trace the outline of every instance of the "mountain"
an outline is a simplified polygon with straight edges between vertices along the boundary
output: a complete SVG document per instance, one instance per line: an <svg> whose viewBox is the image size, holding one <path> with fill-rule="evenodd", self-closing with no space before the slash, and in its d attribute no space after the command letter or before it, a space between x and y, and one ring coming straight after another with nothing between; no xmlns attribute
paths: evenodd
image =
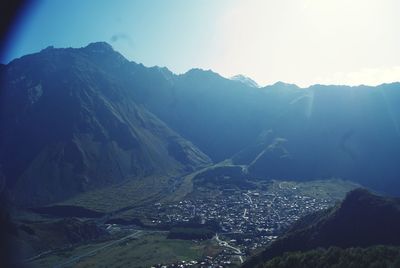
<svg viewBox="0 0 400 268"><path fill-rule="evenodd" d="M256 88L241 82L225 78L210 70L192 69L178 76L166 68L150 67L127 60L106 43L98 42L82 48L47 48L38 53L25 56L0 67L1 90L0 117L0 171L6 177L7 185L17 202L24 204L44 204L62 200L80 193L120 182L125 179L149 176L178 176L214 162L229 160L244 167L249 176L268 179L308 180L312 179L339 178L353 181L374 189L396 195L400 194L400 166L397 161L400 157L400 83L385 84L375 87L361 86L357 87L316 85L305 89L281 82L261 88Z"/></svg>
<svg viewBox="0 0 400 268"><path fill-rule="evenodd" d="M183 138L145 108L135 102L128 86L115 75L121 68L132 65L106 43L94 43L80 49L55 49L50 47L36 54L26 56L11 62L2 71L1 105L0 120L0 161L2 170L16 202L23 205L33 205L44 204L61 200L81 192L116 183L128 178L143 177L151 175L172 175L190 171L210 163L210 159L189 141Z"/></svg>
<svg viewBox="0 0 400 268"><path fill-rule="evenodd" d="M367 247L377 245L383 245L400 246L400 199L379 196L372 194L366 190L362 189L357 189L348 193L345 199L337 206L327 210L306 216L295 223L291 230L272 244L263 252L247 262L243 267L262 267L262 264L273 257L280 256L285 252L306 251L320 247L327 248L333 246L342 248L359 247Z"/></svg>
<svg viewBox="0 0 400 268"><path fill-rule="evenodd" d="M255 88L222 77L215 72L193 69L184 74L175 76L170 74L164 84L158 83L147 91L147 97L138 101L180 134L195 144L215 162L231 159L237 164L246 165L250 175L263 178L298 180L321 179L335 177L353 181L374 189L396 195L400 194L400 182L398 178L400 167L397 162L400 157L400 83L385 84L375 87L359 86L359 87L315 85L304 89L293 85L280 82L263 88ZM160 70L154 70L153 75L161 78Z"/></svg>
<svg viewBox="0 0 400 268"><path fill-rule="evenodd" d="M259 88L260 86L252 79L246 76L239 74L240 75L236 75L230 78L231 80L238 81L245 84L246 85L252 87Z"/></svg>
<svg viewBox="0 0 400 268"><path fill-rule="evenodd" d="M279 94L275 92L277 108L272 110L282 109L281 113L276 116L274 123L266 122L266 129L251 146L245 147L246 156L242 154L236 155L236 159L240 159L239 163L249 165L248 171L257 176L266 176L280 178L291 178L302 180L313 178L339 177L355 181L372 188L388 192L394 194L398 194L399 184L397 177L399 171L395 160L400 158L399 119L400 112L395 103L400 103L400 90L399 83L374 87L314 86L303 90L294 88L287 85L280 87L270 87L270 91L280 91L281 99L284 91L286 96L292 98L288 103L278 99Z"/></svg>

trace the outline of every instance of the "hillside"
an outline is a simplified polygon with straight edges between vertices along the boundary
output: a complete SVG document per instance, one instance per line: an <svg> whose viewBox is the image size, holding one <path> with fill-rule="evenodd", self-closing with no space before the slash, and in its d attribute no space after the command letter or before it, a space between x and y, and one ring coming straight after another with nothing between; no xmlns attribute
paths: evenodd
<svg viewBox="0 0 400 268"><path fill-rule="evenodd" d="M328 249L321 249L313 250L302 253L301 252L287 253L280 257L276 257L262 265L256 267L271 268L306 268L310 267L319 268L343 267L362 268L387 267L399 267L400 263L400 248L396 247L380 246L373 246L375 247L361 248L355 248L341 249L336 247L332 247Z"/></svg>
<svg viewBox="0 0 400 268"><path fill-rule="evenodd" d="M4 81L2 88L0 121L2 125L0 129L0 160L2 170L7 180L8 187L12 190L15 201L20 204L38 205L61 200L85 191L116 183L128 178L143 177L154 175L173 175L194 170L198 167L209 164L211 160L190 142L183 138L142 106L136 104L129 93L129 88L115 77L111 71L130 63L106 43L95 43L80 49L60 49L48 48L36 54L26 56L12 62L6 66L2 76Z"/></svg>
<svg viewBox="0 0 400 268"><path fill-rule="evenodd" d="M268 247L265 251L251 259L243 267L254 267L261 264L274 257L279 256L286 252L301 251L306 251L320 247L327 248L333 246L342 248L357 247L367 247L375 245L389 245L400 246L400 201L396 198L388 198L375 195L363 189L356 189L347 194L346 198L337 206L330 209L312 214L301 219L283 236Z"/></svg>

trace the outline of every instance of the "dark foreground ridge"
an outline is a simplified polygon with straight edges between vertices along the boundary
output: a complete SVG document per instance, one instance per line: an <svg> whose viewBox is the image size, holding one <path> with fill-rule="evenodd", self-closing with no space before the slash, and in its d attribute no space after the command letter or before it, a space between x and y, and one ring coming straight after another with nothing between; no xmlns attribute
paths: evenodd
<svg viewBox="0 0 400 268"><path fill-rule="evenodd" d="M321 247L326 248L333 246L342 248L359 247L367 247L377 245L383 245L400 246L400 201L396 198L389 198L376 195L371 193L364 189L357 189L350 192L342 202L335 207L303 218L298 221L287 234L280 238L272 244L262 253L246 262L244 267L262 267L263 263L275 257L280 256L284 253L298 251L303 252Z"/></svg>
<svg viewBox="0 0 400 268"><path fill-rule="evenodd" d="M382 246L374 246L366 248L351 248L343 249L336 247L331 247L328 249L317 248L319 249L303 252L294 252L286 253L282 256L273 258L273 259L256 267L269 268L307 268L311 267L316 268L322 268L351 267L358 268L395 267L400 267L400 247Z"/></svg>

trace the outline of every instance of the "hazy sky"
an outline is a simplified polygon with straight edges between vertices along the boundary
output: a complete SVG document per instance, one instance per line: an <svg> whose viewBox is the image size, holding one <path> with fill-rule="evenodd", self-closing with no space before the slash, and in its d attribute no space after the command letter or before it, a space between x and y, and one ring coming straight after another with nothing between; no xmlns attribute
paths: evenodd
<svg viewBox="0 0 400 268"><path fill-rule="evenodd" d="M386 82L400 81L400 1L396 0L180 0L125 0L104 1L100 0L48 0L37 2L23 18L9 41L7 50L1 61L5 62L25 54L39 51L50 45L57 47L81 47L95 41L106 41L130 60L149 66L165 66L177 73L182 73L194 67L213 70L227 77L242 73L252 78L262 85L271 84L277 81L293 83L303 86L318 83L327 84L374 85Z"/></svg>

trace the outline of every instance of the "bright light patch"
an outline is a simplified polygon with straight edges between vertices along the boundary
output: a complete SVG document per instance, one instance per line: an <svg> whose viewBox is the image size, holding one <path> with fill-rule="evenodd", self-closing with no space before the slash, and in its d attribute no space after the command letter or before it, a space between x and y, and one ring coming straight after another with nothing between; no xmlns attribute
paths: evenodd
<svg viewBox="0 0 400 268"><path fill-rule="evenodd" d="M396 48L400 47L400 34L398 28L398 17L395 10L400 10L400 5L397 1L375 0L371 1L359 0L348 1L344 0L284 0L276 1L254 0L252 1L239 1L222 16L218 26L223 46L221 58L215 59L214 69L229 77L240 72L253 78L262 85L282 81L293 83L303 86L317 83L346 84L356 85L361 84L367 84L374 85L386 82L400 80L398 69L400 58Z"/></svg>

